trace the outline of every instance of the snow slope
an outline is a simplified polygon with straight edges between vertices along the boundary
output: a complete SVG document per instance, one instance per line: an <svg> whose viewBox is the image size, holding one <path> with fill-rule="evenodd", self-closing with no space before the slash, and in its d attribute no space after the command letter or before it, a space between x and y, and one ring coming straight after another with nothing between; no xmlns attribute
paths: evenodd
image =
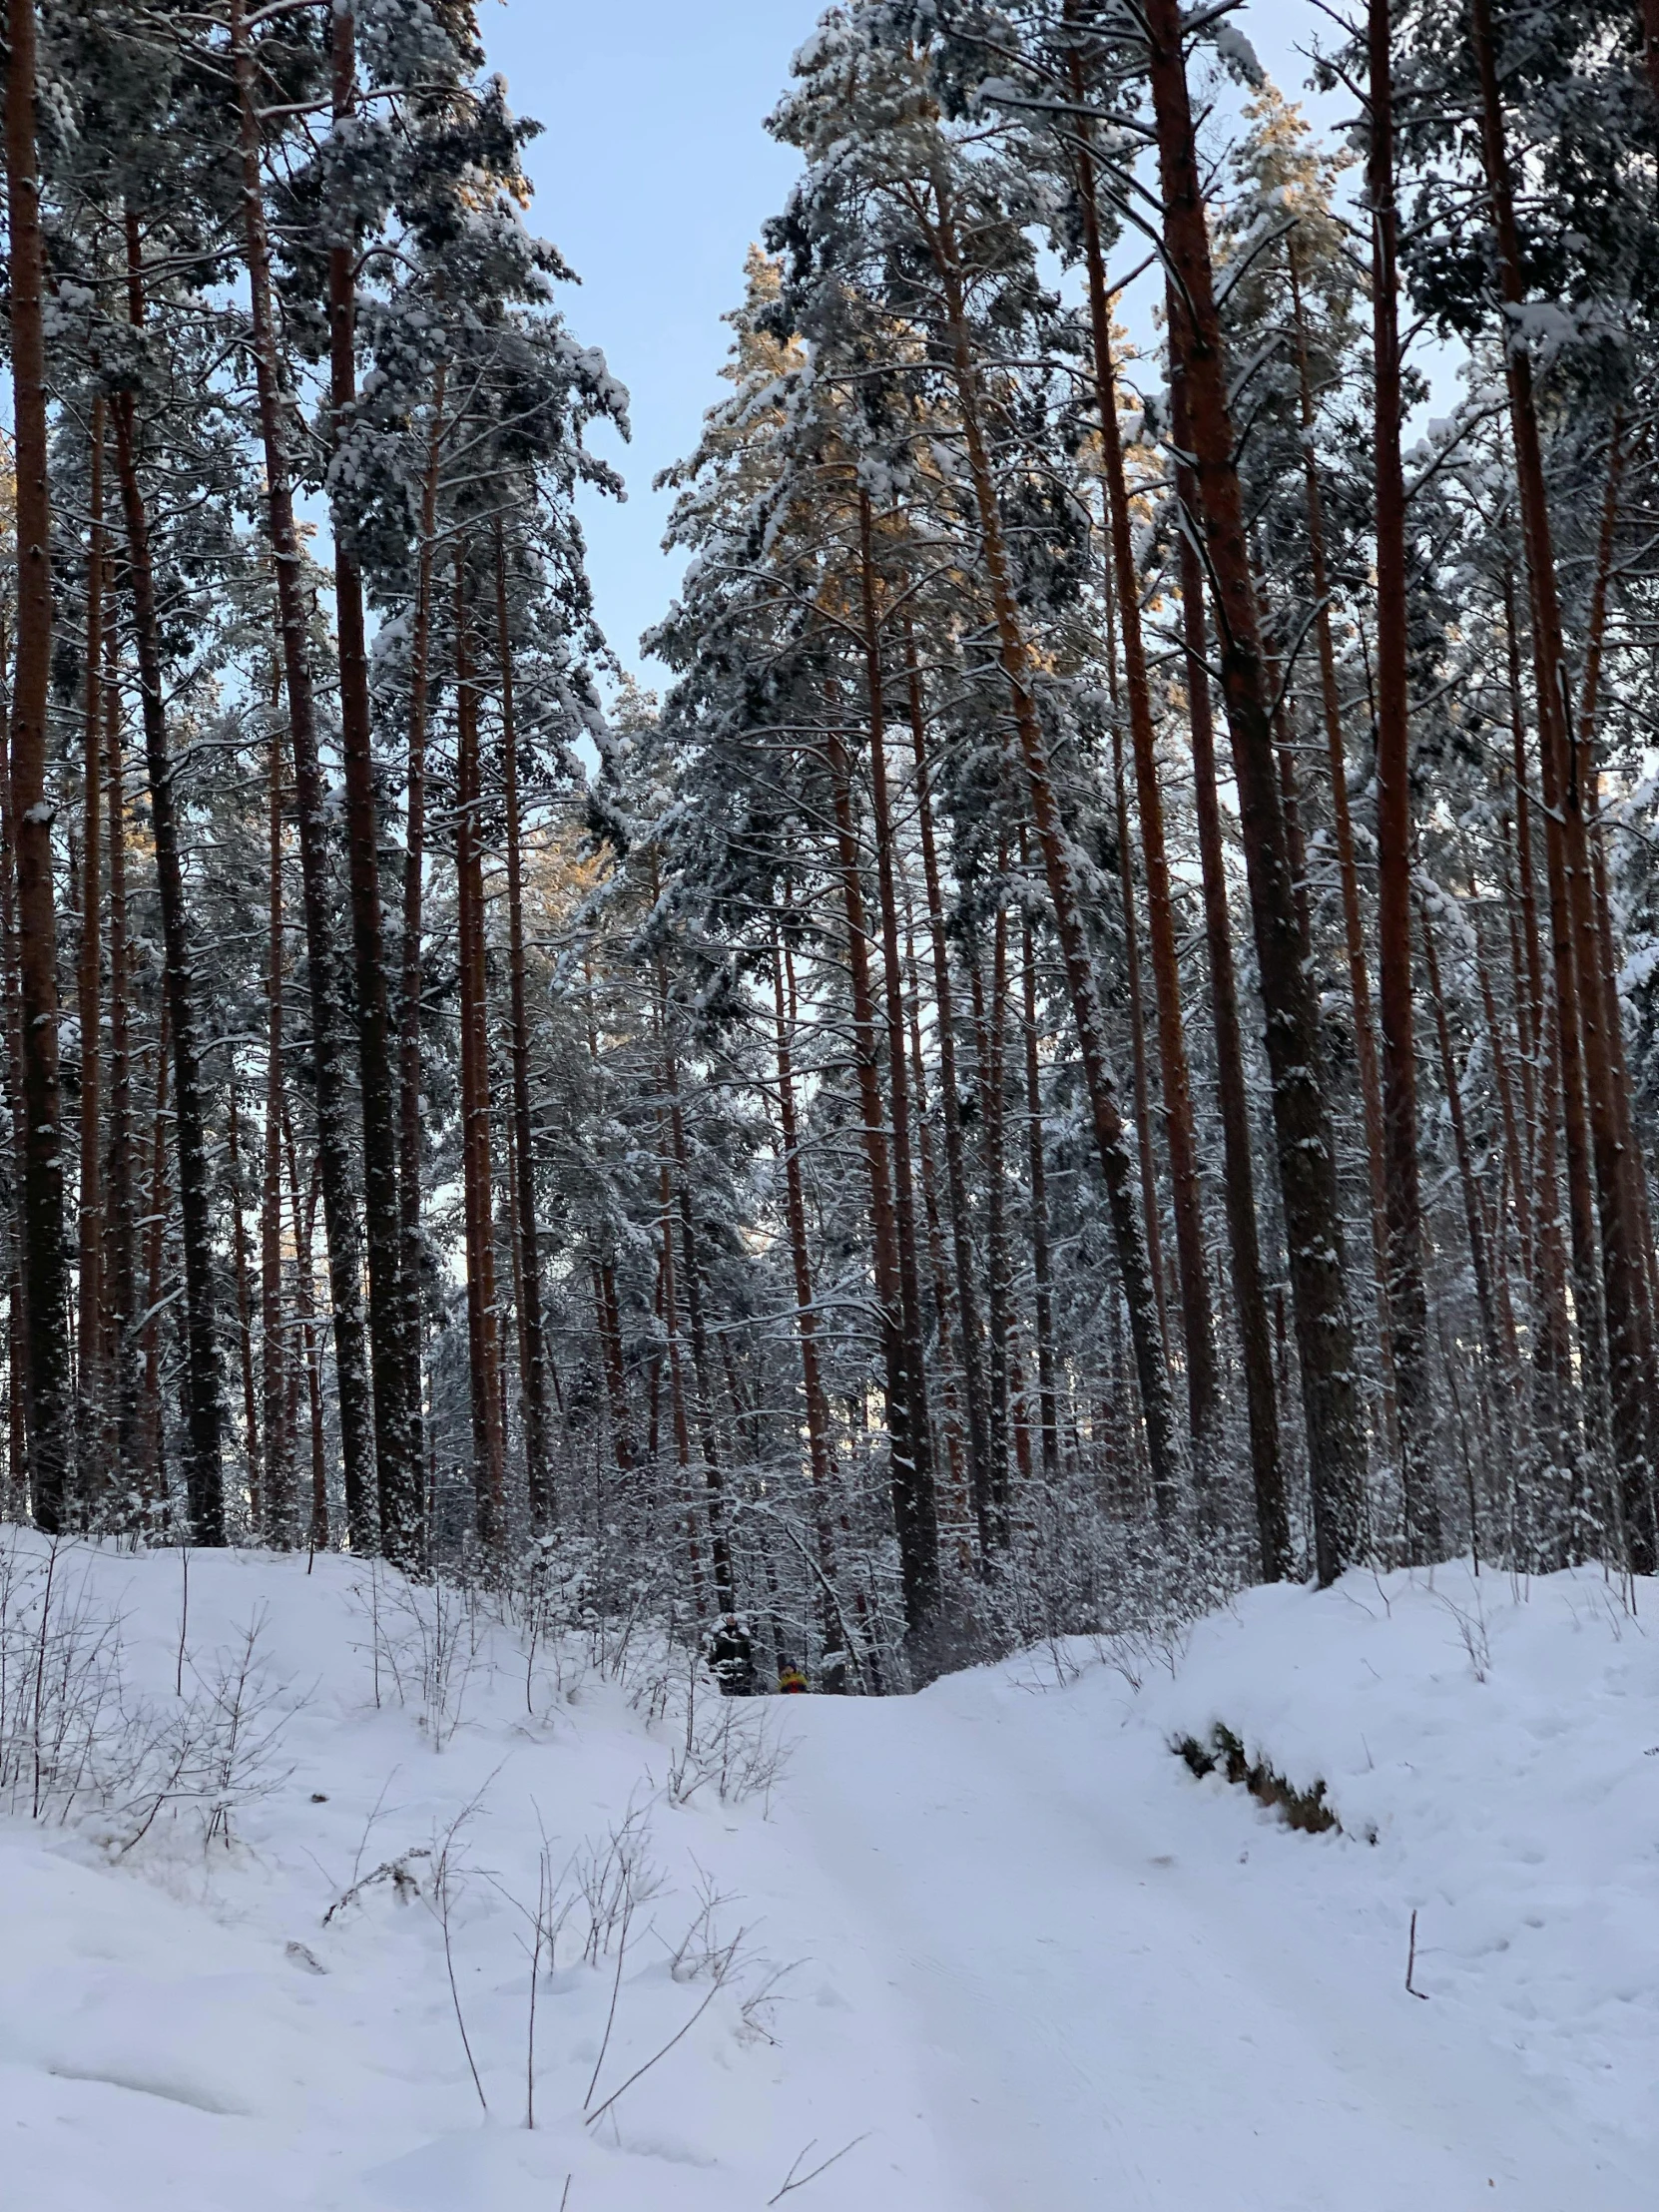
<svg viewBox="0 0 1659 2212"><path fill-rule="evenodd" d="M66 1552L55 1570L89 1610L122 1611L126 1698L164 1716L258 1620L259 1730L280 1730L219 1793L171 1806L123 1859L118 1816L62 1828L0 1820L0 2202L8 2212L727 2212L774 2203L854 2212L1625 2212L1654 2204L1652 2087L1659 2044L1659 1646L1593 1574L1523 1588L1443 1569L1434 1586L1352 1577L1337 1592L1263 1591L1169 1646L1076 1646L950 1679L915 1700L697 1702L688 1760L685 1688L635 1650L619 1666L482 1623L417 1624L397 1587L344 1560L195 1555L180 1667L182 1560ZM1220 1721L1300 1785L1323 1778L1348 1835L1294 1835L1240 1790L1192 1777L1167 1746ZM562 1925L536 1981L535 2128L525 2127L537 1893ZM1419 1913L1418 2001L1404 1991L1406 1926Z"/></svg>

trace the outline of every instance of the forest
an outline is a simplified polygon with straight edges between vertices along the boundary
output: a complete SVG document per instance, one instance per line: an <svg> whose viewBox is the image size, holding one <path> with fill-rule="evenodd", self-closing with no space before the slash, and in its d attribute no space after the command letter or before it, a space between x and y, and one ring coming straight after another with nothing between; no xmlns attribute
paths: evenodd
<svg viewBox="0 0 1659 2212"><path fill-rule="evenodd" d="M698 445L670 474L680 588L646 647L667 678L647 692L600 630L577 510L622 489L600 426L627 431L627 393L565 311L571 270L535 230L518 117L467 0L5 0L7 446L0 640L9 758L0 786L1 1519L138 1546L343 1548L413 1574L535 1585L571 1620L649 1620L694 1643L732 1615L763 1676L797 1669L814 1689L888 1693L1039 1639L1200 1612L1248 1585L1471 1558L1520 1573L1659 1571L1659 1280L1650 1179L1658 1114L1659 0L1381 0L1309 15L1323 131L1264 72L1229 0L843 0L813 31L767 124L799 175L733 281L730 360Z"/></svg>

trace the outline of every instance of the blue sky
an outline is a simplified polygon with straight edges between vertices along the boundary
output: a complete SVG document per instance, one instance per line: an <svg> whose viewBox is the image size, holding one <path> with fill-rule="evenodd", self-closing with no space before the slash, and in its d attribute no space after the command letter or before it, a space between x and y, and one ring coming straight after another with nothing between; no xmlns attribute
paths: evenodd
<svg viewBox="0 0 1659 2212"><path fill-rule="evenodd" d="M650 488L654 475L694 446L704 410L716 397L730 335L720 318L740 297L744 254L790 190L797 157L768 138L762 123L788 82L790 59L821 11L816 0L483 0L481 26L492 65L507 77L513 108L546 126L528 154L537 196L531 222L558 247L584 281L564 295L566 318L581 341L599 345L632 393L634 439L627 449L604 444L629 481L625 506L590 498L583 509L599 616L623 664L638 667L637 637L666 610L678 569L659 550L669 502ZM1296 52L1323 22L1307 0L1260 0L1240 20L1280 84L1295 95L1306 71Z"/></svg>
<svg viewBox="0 0 1659 2212"><path fill-rule="evenodd" d="M480 22L492 65L507 77L513 108L545 124L527 163L537 189L532 225L555 243L584 281L564 294L565 316L581 341L599 345L632 394L633 442L627 449L597 438L628 477L627 505L589 499L583 509L601 623L625 664L636 662L638 634L665 612L677 570L658 551L669 501L650 490L654 474L694 446L704 410L716 397L730 334L719 319L740 297L744 253L788 192L797 160L770 140L761 125L788 81L790 60L820 11L816 0L526 0L484 1Z"/></svg>

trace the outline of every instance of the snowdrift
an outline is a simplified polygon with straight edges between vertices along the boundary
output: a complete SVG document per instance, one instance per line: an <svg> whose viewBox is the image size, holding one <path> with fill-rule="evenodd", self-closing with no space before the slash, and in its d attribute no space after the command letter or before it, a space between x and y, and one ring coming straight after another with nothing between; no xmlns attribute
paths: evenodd
<svg viewBox="0 0 1659 2212"><path fill-rule="evenodd" d="M644 1634L550 1632L531 1603L496 1609L337 1557L130 1554L12 1534L0 1549L7 1630L0 1653L0 2198L9 2212L697 2212L800 2203L806 2212L1299 2212L1622 2211L1653 2203L1659 1981L1659 1589L1621 1590L1588 1570L1526 1585L1458 1569L1257 1593L1186 1632L1057 1646L899 1700L724 1700ZM1171 1746L1221 1727L1299 1790L1323 1783L1342 1831L1301 1835L1218 1776L1196 1782ZM1404 1987L1410 1913L1418 1914L1414 1989Z"/></svg>

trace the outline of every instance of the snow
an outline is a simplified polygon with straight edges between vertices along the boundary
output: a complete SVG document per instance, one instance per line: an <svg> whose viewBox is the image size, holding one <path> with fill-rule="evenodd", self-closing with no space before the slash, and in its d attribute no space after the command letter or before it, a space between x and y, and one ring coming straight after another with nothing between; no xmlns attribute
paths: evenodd
<svg viewBox="0 0 1659 2212"><path fill-rule="evenodd" d="M122 1701L134 1726L213 1711L257 1622L250 1743L213 1790L180 1793L124 1857L130 1811L0 1820L0 2156L7 2212L687 2212L799 2202L810 2212L1625 2212L1651 2204L1659 2027L1659 1652L1646 1627L1659 1588L1625 1593L1589 1569L1524 1585L1463 1569L1259 1592L1181 1635L1062 1646L946 1680L913 1700L696 1700L687 1729L687 1678L648 1646L537 1638L344 1559L202 1553L183 1558L67 1547L54 1565L60 1596L90 1624L121 1613ZM1296 1834L1236 1786L1193 1778L1170 1744L1221 1724L1298 1788L1322 1780L1345 1833ZM549 1893L562 1927L536 1983L535 2128L525 2127L531 1954ZM1403 1986L1411 1911L1418 1915L1415 1998ZM624 1863L634 1867L628 1943L618 1943Z"/></svg>

